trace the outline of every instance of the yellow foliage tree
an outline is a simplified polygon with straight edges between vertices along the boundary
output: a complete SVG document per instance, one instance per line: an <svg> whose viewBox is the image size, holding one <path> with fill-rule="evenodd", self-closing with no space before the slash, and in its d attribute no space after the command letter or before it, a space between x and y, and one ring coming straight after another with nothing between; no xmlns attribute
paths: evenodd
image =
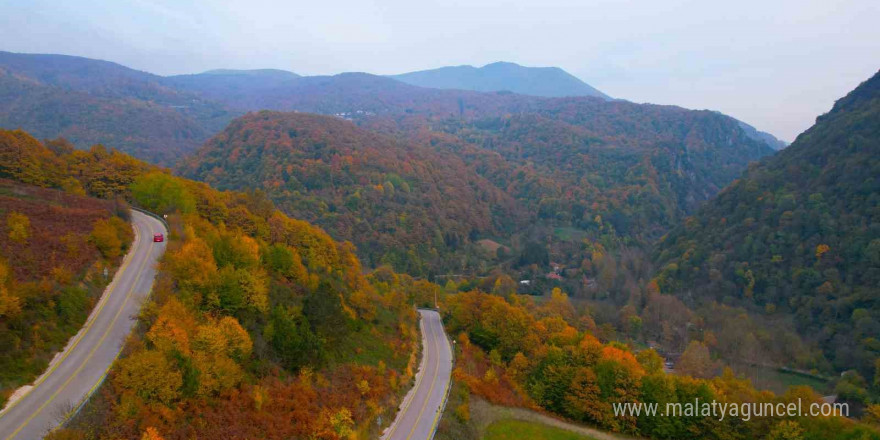
<svg viewBox="0 0 880 440"><path fill-rule="evenodd" d="M124 393L134 394L148 402L156 402L166 404L170 404L180 398L183 381L182 373L176 369L173 363L162 352L154 350L149 350L136 353L119 361L117 372L113 379L114 385Z"/></svg>
<svg viewBox="0 0 880 440"><path fill-rule="evenodd" d="M16 212L10 212L7 216L7 221L6 219L9 240L19 243L25 243L31 234L31 226L30 219L24 214Z"/></svg>
<svg viewBox="0 0 880 440"><path fill-rule="evenodd" d="M174 319L167 316L160 316L147 333L145 338L149 341L159 350L163 352L168 352L175 350L185 354L190 352L190 345L189 336L186 330L179 325Z"/></svg>
<svg viewBox="0 0 880 440"><path fill-rule="evenodd" d="M818 260L820 258L831 249L829 245L825 244L819 244L816 249L816 256Z"/></svg>
<svg viewBox="0 0 880 440"><path fill-rule="evenodd" d="M223 317L218 324L220 331L225 339L226 343L226 354L234 359L243 359L250 356L253 346L251 339L248 333L239 323L234 317Z"/></svg>
<svg viewBox="0 0 880 440"><path fill-rule="evenodd" d="M238 249L244 258L250 266L256 266L260 260L260 251L258 242L249 236L245 235L240 235L236 237L236 243L238 243Z"/></svg>
<svg viewBox="0 0 880 440"><path fill-rule="evenodd" d="M197 328L193 343L193 348L200 352L211 355L221 355L226 353L227 341L219 327L213 324L202 325Z"/></svg>
<svg viewBox="0 0 880 440"><path fill-rule="evenodd" d="M560 288L553 288L551 292L550 299L547 301L542 309L542 314L545 316L558 316L569 322L573 321L575 315L575 311L569 300L568 295L563 292Z"/></svg>
<svg viewBox="0 0 880 440"><path fill-rule="evenodd" d="M20 299L11 293L9 287L11 283L11 276L10 271L6 263L2 260L0 260L0 317L7 316L9 317L17 315L20 311Z"/></svg>
<svg viewBox="0 0 880 440"><path fill-rule="evenodd" d="M186 290L197 292L204 292L208 290L217 276L217 266L210 247L202 239L193 236L185 242L180 249L169 254L166 260L168 267L179 287Z"/></svg>
<svg viewBox="0 0 880 440"><path fill-rule="evenodd" d="M864 415L862 421L880 428L880 404L875 404L873 405L868 405L864 412Z"/></svg>
<svg viewBox="0 0 880 440"><path fill-rule="evenodd" d="M118 257L121 252L123 244L116 226L106 219L98 219L95 223L90 236L92 242L98 249L104 257L110 259Z"/></svg>
<svg viewBox="0 0 880 440"><path fill-rule="evenodd" d="M193 358L195 367L200 371L198 395L206 397L209 396L215 396L240 384L244 378L244 372L240 366L233 360L223 355L214 356L198 353Z"/></svg>
<svg viewBox="0 0 880 440"><path fill-rule="evenodd" d="M143 434L141 438L141 440L164 440L155 428L151 427L148 427Z"/></svg>
<svg viewBox="0 0 880 440"><path fill-rule="evenodd" d="M354 420L353 422L351 411L346 408L343 408L331 415L330 419L331 425L336 434L341 438L349 438L354 432Z"/></svg>
<svg viewBox="0 0 880 440"><path fill-rule="evenodd" d="M268 309L268 286L269 282L267 274L261 269L252 270L238 269L234 274L238 288L243 295L246 305L261 312L265 313Z"/></svg>

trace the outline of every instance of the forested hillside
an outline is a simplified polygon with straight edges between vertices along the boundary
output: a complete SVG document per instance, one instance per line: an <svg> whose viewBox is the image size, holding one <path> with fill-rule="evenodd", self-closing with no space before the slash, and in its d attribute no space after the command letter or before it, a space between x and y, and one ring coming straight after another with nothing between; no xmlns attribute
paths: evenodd
<svg viewBox="0 0 880 440"><path fill-rule="evenodd" d="M163 84L171 87L196 93L207 99L218 101L224 101L233 106L238 106L254 96L277 90L293 83L300 76L291 72L273 69L242 70L218 69L196 74L170 76L163 79Z"/></svg>
<svg viewBox="0 0 880 440"><path fill-rule="evenodd" d="M622 416L614 413L613 404L630 402L658 403L662 409L667 403L704 402L783 404L800 401L805 408L822 397L808 386L798 386L778 395L755 389L750 382L727 369L714 378L715 363L703 345L695 341L682 357L674 375L663 371L663 359L653 349L640 348L616 339L596 326L588 311L574 305L564 293L555 290L545 300L537 301L531 297L514 295L505 298L476 291L463 292L443 297L446 325L458 340L456 364L453 374L456 383L438 432L438 439L462 440L479 439L481 426L469 422L485 416L471 410L472 399L483 399L498 405L534 408L605 430L658 439L704 438L729 440L768 439L879 439L880 432L870 426L841 417L786 417L750 416L748 422L742 417L665 417L642 414Z"/></svg>
<svg viewBox="0 0 880 440"><path fill-rule="evenodd" d="M475 237L497 235L514 229L523 221L513 199L468 168L462 160L452 155L444 155L427 146L416 143L407 143L362 129L351 123L334 117L295 113L259 112L236 120L221 134L215 137L180 169L184 175L198 178L221 189L264 188L285 213L320 224L336 238L353 241L367 264L374 267L384 264L418 275L433 270L459 271L477 264L467 259L475 253L473 242Z"/></svg>
<svg viewBox="0 0 880 440"><path fill-rule="evenodd" d="M0 408L15 389L32 381L45 369L52 358L81 327L109 281L104 271L111 275L134 238L127 220L127 207L124 202L87 197L80 181L69 177L90 157L85 153L76 153L76 165L57 160L55 154L24 132L0 130ZM65 189L46 189L38 186L51 186Z"/></svg>
<svg viewBox="0 0 880 440"><path fill-rule="evenodd" d="M261 193L218 192L203 184L179 178L125 155L99 147L77 152L60 140L44 146L23 132L3 132L11 141L3 143L2 176L30 185L20 193L25 200L9 202L17 209L36 195L52 194L53 203L79 201L78 212L54 206L56 223L89 214L89 203L101 205L108 203L69 194L85 192L113 200L122 198L169 217L169 240L150 303L143 308L140 329L127 346L103 387L67 428L52 435L56 438L140 438L144 432L168 439L215 438L334 439L377 436L380 416L386 425L392 419L402 392L407 389L415 367L417 330L412 302L426 290L423 283L387 272L379 279L365 276L351 244L332 240L323 230L280 213ZM26 281L4 277L0 338L6 345L17 339L13 319L34 318L33 303L41 314L59 294L46 274L25 291ZM67 316L87 307L85 294L63 290L56 309L66 328L77 329ZM29 242L23 216L8 215L13 249L23 249L17 239ZM62 260L64 247L81 243L79 219L64 237L56 260ZM32 233L45 231L44 219L30 210ZM96 226L91 238L101 251L105 231ZM81 257L95 256L95 252L83 246ZM63 276L56 269L49 277ZM39 246L55 246L51 240Z"/></svg>
<svg viewBox="0 0 880 440"><path fill-rule="evenodd" d="M678 296L693 306L712 301L742 306L761 316L791 316L800 333L820 346L832 368L838 371L856 369L863 378L863 391L849 390L850 397L864 399L864 387L877 386L880 375L880 270L880 74L875 75L839 101L788 148L752 167L741 178L672 232L659 245L655 255L661 269L658 278L661 292Z"/></svg>
<svg viewBox="0 0 880 440"><path fill-rule="evenodd" d="M0 52L0 128L28 130L40 138L66 137L81 149L101 142L155 163L171 165L223 128L230 120L246 111L272 110L338 114L346 118L358 120L378 115L390 117L404 124L416 114L441 119L451 117L465 118L498 117L532 110L549 99L506 92L479 93L475 91L434 89L415 86L389 78L362 73L346 73L333 76L300 77L290 72L268 69L241 71L220 69L199 74L164 77L132 69L110 62L70 56ZM558 74L534 76L527 74L529 88L551 88L558 80ZM773 144L772 136L765 142Z"/></svg>
<svg viewBox="0 0 880 440"><path fill-rule="evenodd" d="M492 169L491 163L482 163L488 156L472 157L476 169L483 170L500 188L505 188L540 218L562 225L614 234L646 244L660 236L684 214L690 212L736 178L749 162L773 153L768 146L747 136L732 118L705 111L692 111L679 108L585 99L544 100L533 112L506 116L477 118L473 120L447 119L440 127L468 142L499 154L506 160L504 173Z"/></svg>
<svg viewBox="0 0 880 440"><path fill-rule="evenodd" d="M71 56L20 54L0 52L0 128L23 129L40 138L65 137L81 149L97 143L111 145L135 156L158 163L172 164L221 128L234 116L221 105L204 99L198 95L173 89L162 84L162 77L124 67L114 63Z"/></svg>
<svg viewBox="0 0 880 440"><path fill-rule="evenodd" d="M736 120L713 112L580 98L544 100L514 95L469 94L458 113L450 96L431 101L421 94L440 93L418 88L415 94L400 93L412 99L415 107L401 110L398 102L381 114L345 114L363 128L337 119L300 114L260 113L241 118L213 139L179 169L185 175L229 189L262 188L287 212L317 222L338 238L354 240L369 265L389 264L412 275L479 274L500 266L523 267L538 263L533 271L547 270L549 261L544 254L578 271L587 252L581 239L588 238L612 249L624 244L646 246L732 180L751 162L774 151L746 135ZM334 105L324 91L312 89L316 94L294 96ZM346 95L346 99L379 98L364 90ZM557 237L556 228L567 228L577 238ZM568 274L575 280L596 275L587 271ZM350 91L335 80L328 86L341 93ZM367 76L346 78L352 81L375 81ZM378 78L376 85L394 81Z"/></svg>

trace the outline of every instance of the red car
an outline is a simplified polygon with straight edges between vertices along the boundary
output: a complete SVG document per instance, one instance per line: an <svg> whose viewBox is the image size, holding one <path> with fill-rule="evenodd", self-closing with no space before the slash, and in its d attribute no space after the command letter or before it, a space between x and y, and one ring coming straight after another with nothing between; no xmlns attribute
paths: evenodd
<svg viewBox="0 0 880 440"><path fill-rule="evenodd" d="M164 241L164 237L163 234L159 233L153 235L153 242L162 242Z"/></svg>

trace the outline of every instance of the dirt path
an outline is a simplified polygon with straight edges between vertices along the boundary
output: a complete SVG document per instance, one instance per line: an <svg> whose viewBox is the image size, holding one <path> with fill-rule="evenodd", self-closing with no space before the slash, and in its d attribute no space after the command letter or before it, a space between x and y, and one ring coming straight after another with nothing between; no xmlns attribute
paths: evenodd
<svg viewBox="0 0 880 440"><path fill-rule="evenodd" d="M604 432L591 427L576 424L530 410L519 408L513 408L494 405L473 396L469 406L473 415L473 420L480 420L478 427L480 434L484 435L489 425L500 420L509 419L540 423L591 437L597 440L636 440L637 438Z"/></svg>

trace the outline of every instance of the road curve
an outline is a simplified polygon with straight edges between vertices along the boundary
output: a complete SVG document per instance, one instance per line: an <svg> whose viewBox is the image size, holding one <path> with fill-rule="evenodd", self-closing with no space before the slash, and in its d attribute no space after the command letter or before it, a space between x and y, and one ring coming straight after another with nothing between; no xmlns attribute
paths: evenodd
<svg viewBox="0 0 880 440"><path fill-rule="evenodd" d="M450 381L452 366L452 349L444 330L440 316L435 310L419 310L421 326L423 354L421 363L414 387L405 398L396 419L383 437L386 440L430 440L438 423Z"/></svg>
<svg viewBox="0 0 880 440"><path fill-rule="evenodd" d="M164 253L165 243L152 242L154 233L168 234L162 223L154 218L139 212L132 211L132 224L135 231L135 240L117 273L83 327L60 356L36 382L29 392L8 406L0 415L0 440L32 440L41 438L65 421L71 411L79 406L102 382L135 324L139 310L150 292L155 276L157 259Z"/></svg>

